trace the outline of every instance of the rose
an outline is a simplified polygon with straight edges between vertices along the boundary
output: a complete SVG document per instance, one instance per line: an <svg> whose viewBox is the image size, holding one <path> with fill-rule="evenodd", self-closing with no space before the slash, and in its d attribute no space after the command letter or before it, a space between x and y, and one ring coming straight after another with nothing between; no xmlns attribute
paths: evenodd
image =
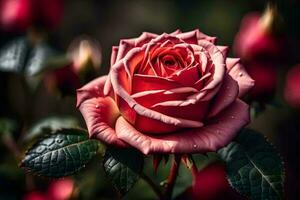
<svg viewBox="0 0 300 200"><path fill-rule="evenodd" d="M101 62L101 52L100 48L95 40L91 38L84 36L86 37L80 37L74 40L69 47L67 55L69 61L67 64L63 63L62 67L53 67L54 69L47 71L45 75L44 82L45 86L50 93L57 93L61 95L65 95L74 94L77 88L79 88L84 82L89 81L96 77L95 73L99 70Z"/></svg>
<svg viewBox="0 0 300 200"><path fill-rule="evenodd" d="M169 34L158 35L150 33L143 33L139 38L122 40L119 46L112 49L111 68L108 76L101 77L89 83L77 91L77 104L86 122L90 137L96 138L108 144L123 147L133 146L145 154L156 153L191 153L213 151L229 143L239 130L248 123L249 119L248 105L238 99L252 87L254 83L237 59L227 58L227 47L214 45L215 39L196 30L184 33L179 31Z"/></svg>

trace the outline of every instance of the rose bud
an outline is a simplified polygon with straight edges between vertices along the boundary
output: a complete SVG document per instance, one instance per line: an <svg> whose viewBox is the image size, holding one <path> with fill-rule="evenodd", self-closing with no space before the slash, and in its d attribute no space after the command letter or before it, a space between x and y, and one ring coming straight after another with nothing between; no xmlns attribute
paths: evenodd
<svg viewBox="0 0 300 200"><path fill-rule="evenodd" d="M295 66L289 70L287 76L286 75L286 80L284 92L284 96L287 103L291 106L296 108L300 108L300 65L296 65L298 66Z"/></svg>
<svg viewBox="0 0 300 200"><path fill-rule="evenodd" d="M74 188L74 183L72 179L67 178L67 179L56 180L51 183L48 189L47 194L48 198L52 200L66 200L71 198Z"/></svg>
<svg viewBox="0 0 300 200"><path fill-rule="evenodd" d="M94 40L88 37L84 36L85 37L80 37L74 40L71 44L68 50L68 55L69 59L73 61L73 69L75 73L79 75L83 83L87 80L90 80L96 77L98 71L99 71L101 63L102 56L100 46L97 41Z"/></svg>
<svg viewBox="0 0 300 200"><path fill-rule="evenodd" d="M31 11L32 4L31 0L1 0L0 3L0 28L5 31L20 32L22 32L26 30L29 26L32 20L32 9Z"/></svg>
<svg viewBox="0 0 300 200"><path fill-rule="evenodd" d="M262 60L266 60L274 62L274 60L278 60L282 54L283 44L283 37L280 31L282 24L282 20L275 6L269 5L266 9L262 16L258 13L251 13L245 16L242 21L240 29L235 39L234 44L234 50L237 56L241 58L243 61Z"/></svg>
<svg viewBox="0 0 300 200"><path fill-rule="evenodd" d="M64 95L71 95L75 93L77 88L79 88L81 84L86 82L90 80L95 77L98 73L100 67L101 61L101 53L100 48L96 41L89 39L86 37L82 37L73 41L68 50L67 56L70 61L70 63L64 67L55 69L47 73L45 78L45 82L46 86L51 93L56 93Z"/></svg>
<svg viewBox="0 0 300 200"><path fill-rule="evenodd" d="M219 199L228 200L240 200L245 199L239 194L230 186L228 181L226 177L226 169L223 163L217 162L211 164L200 171L196 175L193 185L189 188L182 194L176 199L178 200L182 199L189 200L195 199L196 200L221 200Z"/></svg>
<svg viewBox="0 0 300 200"><path fill-rule="evenodd" d="M277 71L273 64L271 65L267 63L252 63L246 65L247 69L247 71L251 77L255 80L255 84L254 86L249 93L249 97L253 100L268 100L275 95L277 84Z"/></svg>
<svg viewBox="0 0 300 200"><path fill-rule="evenodd" d="M160 35L145 32L137 38L121 40L119 46L112 47L111 66L109 74L96 79L77 90L77 106L85 119L90 137L98 139L107 144L119 147L133 147L145 154L196 153L214 151L228 144L236 135L241 128L249 123L249 106L240 99L255 84L242 65L234 59L227 57L227 48L215 44L216 38L205 35L198 30L183 33L179 31L170 34L164 33Z"/></svg>

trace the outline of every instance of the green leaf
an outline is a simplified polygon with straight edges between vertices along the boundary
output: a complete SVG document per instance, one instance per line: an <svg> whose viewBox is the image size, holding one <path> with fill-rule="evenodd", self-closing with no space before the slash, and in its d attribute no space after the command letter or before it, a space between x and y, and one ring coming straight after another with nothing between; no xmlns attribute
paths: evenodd
<svg viewBox="0 0 300 200"><path fill-rule="evenodd" d="M25 141L28 141L32 139L40 136L44 134L48 134L64 128L74 128L78 127L79 123L77 119L73 117L67 116L63 117L51 117L45 118L39 121L33 126L30 129L27 133L24 138Z"/></svg>
<svg viewBox="0 0 300 200"><path fill-rule="evenodd" d="M284 176L284 172L283 163L278 153L262 134L250 129L244 129L233 142L220 150L218 152L221 157L227 164L227 173L230 184L243 195L247 196L253 200L259 199L264 199L275 200L283 198Z"/></svg>
<svg viewBox="0 0 300 200"><path fill-rule="evenodd" d="M3 134L11 134L14 130L15 132L15 130L17 126L16 122L14 120L7 118L0 118L0 133Z"/></svg>
<svg viewBox="0 0 300 200"><path fill-rule="evenodd" d="M42 139L31 147L27 152L24 158L21 163L21 166L29 171L41 176L50 177L62 177L70 175L84 168L87 163L95 156L98 150L99 146L99 142L96 140L89 139L86 131L79 129L62 129Z"/></svg>
<svg viewBox="0 0 300 200"><path fill-rule="evenodd" d="M103 161L104 170L111 180L112 180L113 184L122 195L128 192L138 180L139 176L143 169L144 159L143 155L138 151L134 149L119 149L110 147L106 150Z"/></svg>
<svg viewBox="0 0 300 200"><path fill-rule="evenodd" d="M6 45L0 50L0 70L2 71L11 72L15 72L17 73L22 71L25 61L26 63L27 52L30 47L28 40L26 38L22 37L17 39L10 42Z"/></svg>
<svg viewBox="0 0 300 200"><path fill-rule="evenodd" d="M31 76L36 74L40 72L46 67L47 61L56 55L56 54L55 50L54 50L45 43L40 43L33 47L32 49L29 53L29 58L26 64L26 66L24 70L25 75L27 75Z"/></svg>
<svg viewBox="0 0 300 200"><path fill-rule="evenodd" d="M48 60L52 59L53 57L57 55L57 52L50 47L45 43L40 43L34 46L33 47L25 37L21 37L10 42L0 50L0 71L20 73L31 76L36 74L42 71L44 67L46 67Z"/></svg>

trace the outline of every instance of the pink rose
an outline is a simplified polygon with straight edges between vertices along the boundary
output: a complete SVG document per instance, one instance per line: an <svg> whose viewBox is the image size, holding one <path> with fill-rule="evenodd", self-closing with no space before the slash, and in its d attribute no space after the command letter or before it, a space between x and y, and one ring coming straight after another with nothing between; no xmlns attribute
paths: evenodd
<svg viewBox="0 0 300 200"><path fill-rule="evenodd" d="M112 47L111 68L108 76L101 77L89 83L77 91L77 106L80 110L86 122L90 137L96 138L108 144L123 147L135 147L145 154L158 153L192 153L214 151L227 144L233 139L238 131L249 122L249 106L238 98L244 94L253 86L254 82L248 75L243 66L239 63L239 59L227 58L228 47L214 45L216 38L205 35L198 30L183 33L179 31L169 34L158 35L150 33L143 33L139 38L121 40L119 46Z"/></svg>

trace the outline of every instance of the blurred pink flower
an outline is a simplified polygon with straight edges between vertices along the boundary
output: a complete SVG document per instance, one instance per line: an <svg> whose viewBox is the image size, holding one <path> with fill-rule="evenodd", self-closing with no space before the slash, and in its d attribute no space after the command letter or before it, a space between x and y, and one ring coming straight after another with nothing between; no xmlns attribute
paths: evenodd
<svg viewBox="0 0 300 200"><path fill-rule="evenodd" d="M73 192L74 188L74 183L72 179L66 178L67 179L56 180L51 183L48 189L47 194L48 198L52 200L66 200L70 198Z"/></svg>
<svg viewBox="0 0 300 200"><path fill-rule="evenodd" d="M25 32L28 28L33 27L48 29L52 29L60 23L63 14L63 10L64 4L63 0L0 0L0 29L5 31L18 32Z"/></svg>
<svg viewBox="0 0 300 200"><path fill-rule="evenodd" d="M276 91L277 83L277 70L275 66L271 64L265 63L261 63L257 62L259 63L248 63L246 66L247 71L251 77L255 80L255 84L254 86L249 93L249 96L253 99L259 100L273 96Z"/></svg>
<svg viewBox="0 0 300 200"><path fill-rule="evenodd" d="M254 12L246 15L243 19L238 33L236 36L234 43L234 50L237 56L241 58L243 61L264 60L272 61L277 60L280 58L283 51L283 39L282 35L278 35L279 28L280 30L281 19L275 7L268 6L266 10L263 15Z"/></svg>
<svg viewBox="0 0 300 200"><path fill-rule="evenodd" d="M209 165L197 173L194 181L193 185L184 192L177 200L222 200L240 200L245 199L236 192L229 184L226 177L226 170L224 164L218 162Z"/></svg>
<svg viewBox="0 0 300 200"><path fill-rule="evenodd" d="M32 9L31 11L32 4L31 6L32 2L31 0L0 0L0 27L2 30L9 31L22 31L26 30L29 26L31 22L32 18Z"/></svg>
<svg viewBox="0 0 300 200"><path fill-rule="evenodd" d="M74 188L74 183L72 179L66 178L67 179L56 180L52 181L49 186L46 192L36 191L28 192L23 198L23 200L67 200L71 198Z"/></svg>

